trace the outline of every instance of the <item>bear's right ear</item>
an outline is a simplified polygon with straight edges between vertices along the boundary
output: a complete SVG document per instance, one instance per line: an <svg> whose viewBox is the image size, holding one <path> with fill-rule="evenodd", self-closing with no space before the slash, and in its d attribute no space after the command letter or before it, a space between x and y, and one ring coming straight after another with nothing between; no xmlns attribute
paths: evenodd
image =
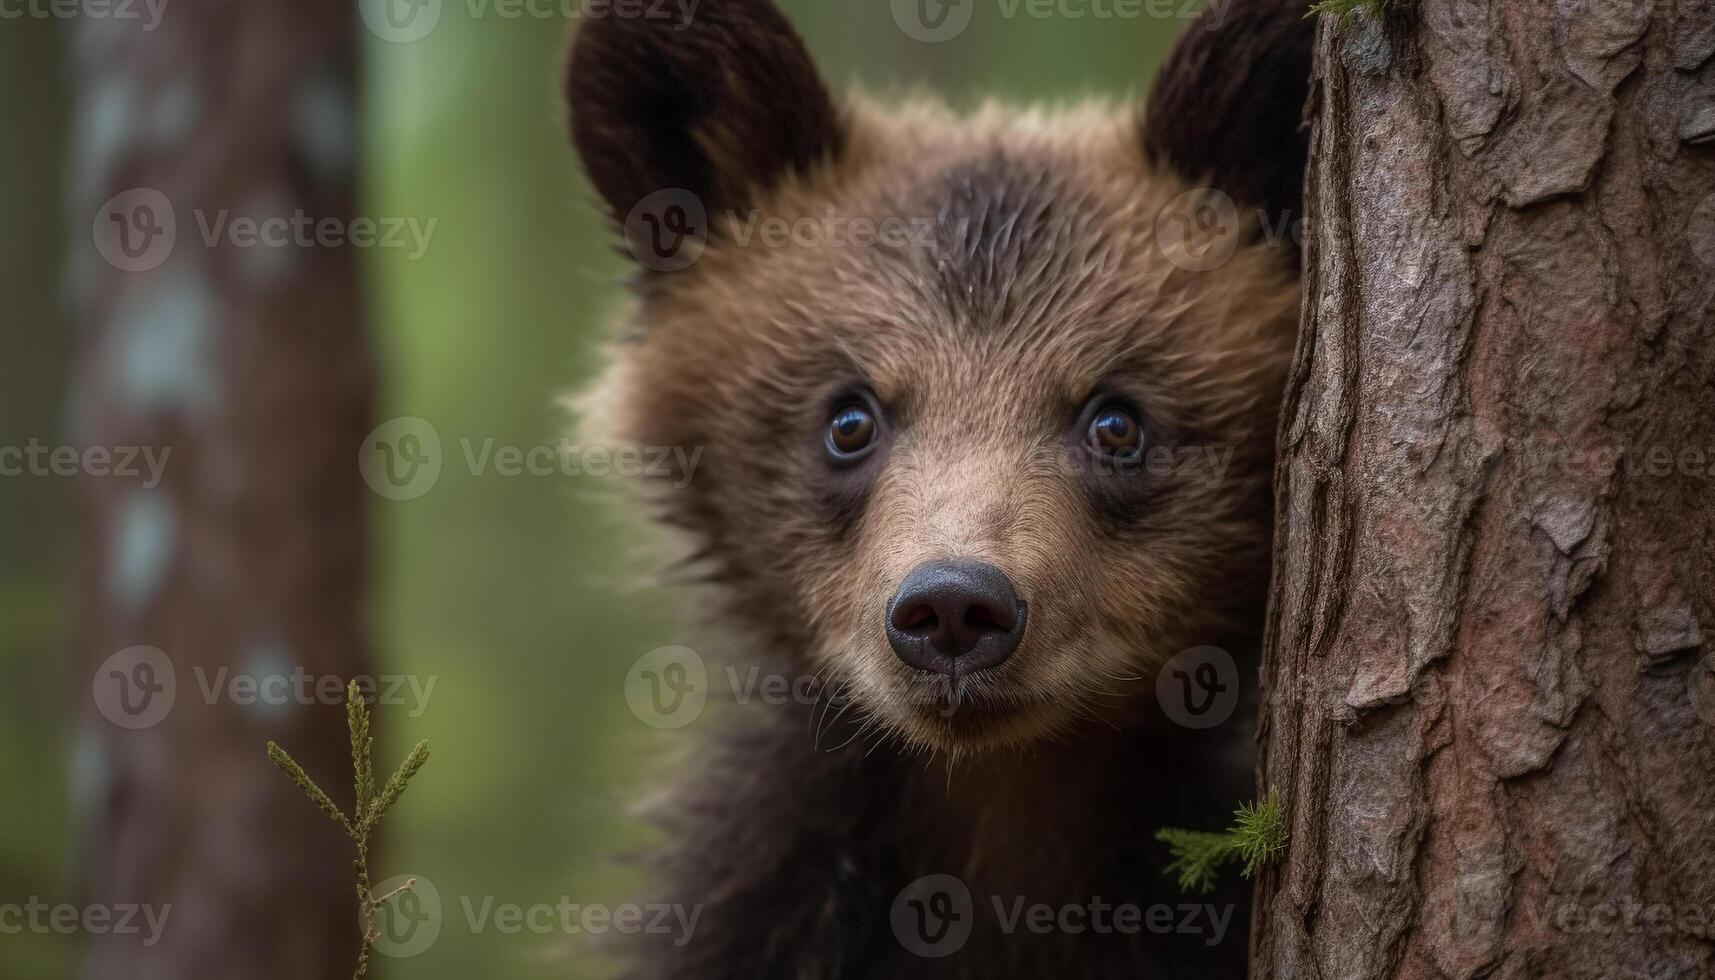
<svg viewBox="0 0 1715 980"><path fill-rule="evenodd" d="M618 15L586 20L573 40L567 83L572 138L590 178L616 220L624 223L640 202L670 188L691 192L709 213L747 208L753 191L839 154L842 141L841 119L800 38L771 0L700 0L689 19Z"/></svg>
<svg viewBox="0 0 1715 980"><path fill-rule="evenodd" d="M1212 0L1207 11L1189 26L1160 70L1145 110L1142 135L1147 156L1192 183L1212 185L1242 203L1294 218L1301 217L1302 184L1309 150L1304 115L1309 90L1316 23L1305 0Z"/></svg>

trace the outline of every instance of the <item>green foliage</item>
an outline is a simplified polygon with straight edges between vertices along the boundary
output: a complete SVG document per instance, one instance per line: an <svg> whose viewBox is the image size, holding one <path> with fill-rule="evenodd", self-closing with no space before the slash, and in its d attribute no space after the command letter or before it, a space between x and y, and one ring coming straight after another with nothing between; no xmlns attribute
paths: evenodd
<svg viewBox="0 0 1715 980"><path fill-rule="evenodd" d="M367 972L370 948L380 938L376 918L379 910L414 887L417 880L409 878L400 888L381 896L373 895L367 858L376 826L401 796L410 781L426 763L429 754L427 742L419 742L378 794L375 790L370 715L355 680L347 687L347 711L354 774L355 802L353 814L347 816L286 751L271 740L267 745L268 757L353 839L358 852L354 865L357 877L356 889L364 925L364 935L353 980L360 980Z"/></svg>
<svg viewBox="0 0 1715 980"><path fill-rule="evenodd" d="M1309 15L1328 14L1336 17L1342 26L1348 23L1361 12L1374 19L1379 20L1385 17L1395 0L1314 0L1309 9Z"/></svg>
<svg viewBox="0 0 1715 980"><path fill-rule="evenodd" d="M1260 803L1243 803L1235 812L1235 822L1231 830L1218 833L1165 828L1157 832L1156 839L1169 845L1175 859L1165 869L1168 874L1177 876L1182 891L1210 892L1216 885L1221 867L1237 860L1243 860L1242 873L1247 879L1285 850L1288 837L1284 813L1277 799L1271 796Z"/></svg>

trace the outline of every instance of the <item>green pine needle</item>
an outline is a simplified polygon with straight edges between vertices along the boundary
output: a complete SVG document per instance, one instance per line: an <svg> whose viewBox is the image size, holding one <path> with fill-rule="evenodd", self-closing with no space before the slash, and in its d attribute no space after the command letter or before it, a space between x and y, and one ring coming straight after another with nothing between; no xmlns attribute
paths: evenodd
<svg viewBox="0 0 1715 980"><path fill-rule="evenodd" d="M329 796L314 782L297 762L279 745L271 741L267 743L267 756L296 784L301 788L312 801L344 829L349 834L353 833L353 828L348 819Z"/></svg>
<svg viewBox="0 0 1715 980"><path fill-rule="evenodd" d="M371 810L375 793L372 756L373 748L368 708L363 701L357 682L353 679L347 687L347 709L355 783L356 817L359 824L368 824L371 820Z"/></svg>
<svg viewBox="0 0 1715 980"><path fill-rule="evenodd" d="M1284 812L1277 799L1272 796L1258 803L1243 803L1235 813L1235 824L1231 830L1219 833L1162 828L1155 838L1169 846L1174 858L1164 871L1175 876L1182 891L1208 893L1216 886L1221 866L1243 859L1242 875L1249 878L1284 851L1288 837Z"/></svg>
<svg viewBox="0 0 1715 980"><path fill-rule="evenodd" d="M397 801L410 781L428 760L429 754L427 742L419 742L398 770L389 778L373 807L372 819L379 820Z"/></svg>

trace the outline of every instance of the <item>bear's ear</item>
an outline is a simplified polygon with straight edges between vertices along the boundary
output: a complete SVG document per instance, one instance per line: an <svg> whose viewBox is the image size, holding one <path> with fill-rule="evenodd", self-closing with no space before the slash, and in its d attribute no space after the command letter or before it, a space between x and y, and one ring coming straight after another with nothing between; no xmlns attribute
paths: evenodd
<svg viewBox="0 0 1715 980"><path fill-rule="evenodd" d="M1143 138L1147 157L1194 184L1212 186L1243 204L1266 209L1272 221L1284 212L1294 219L1301 217L1303 176L1308 153L1308 134L1303 122L1309 86L1315 25L1305 0L1212 0L1209 9L1190 26L1160 70L1144 111Z"/></svg>
<svg viewBox="0 0 1715 980"><path fill-rule="evenodd" d="M749 194L792 171L801 171L840 152L841 119L800 38L771 0L702 0L689 18L615 15L585 21L572 43L567 85L572 138L592 181L615 218L623 223L640 201L674 188L691 192L709 212L747 207Z"/></svg>

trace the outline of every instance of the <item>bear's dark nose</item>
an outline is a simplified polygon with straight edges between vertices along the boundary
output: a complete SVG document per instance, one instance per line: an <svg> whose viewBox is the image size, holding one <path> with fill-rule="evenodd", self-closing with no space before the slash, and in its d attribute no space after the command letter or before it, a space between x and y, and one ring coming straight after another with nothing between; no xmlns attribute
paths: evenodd
<svg viewBox="0 0 1715 980"><path fill-rule="evenodd" d="M912 667L959 677L1000 664L1016 650L1026 625L1027 604L1019 601L1007 576L994 566L984 562L966 560L933 562L919 566L907 576L889 606L886 621L887 638L901 661Z"/></svg>

